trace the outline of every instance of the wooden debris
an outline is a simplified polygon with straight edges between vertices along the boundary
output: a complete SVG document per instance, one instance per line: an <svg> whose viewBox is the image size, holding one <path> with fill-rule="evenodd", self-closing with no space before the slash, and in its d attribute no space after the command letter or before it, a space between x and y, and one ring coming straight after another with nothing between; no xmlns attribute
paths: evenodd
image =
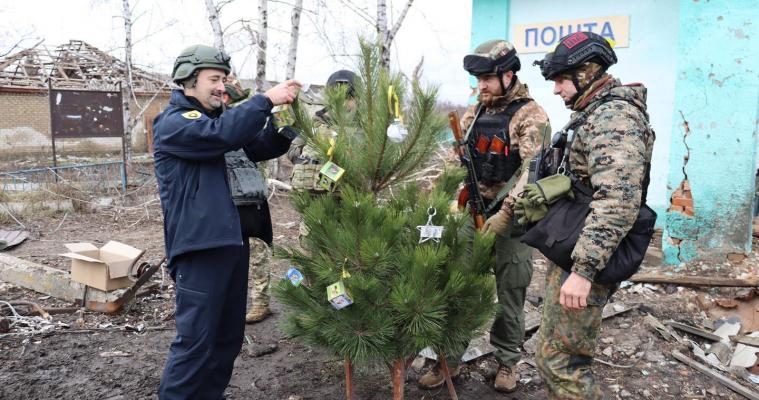
<svg viewBox="0 0 759 400"><path fill-rule="evenodd" d="M637 274L630 278L629 281L640 283L673 284L683 286L712 286L735 287L759 287L759 277L754 276L746 278L716 277L700 276L674 275L652 274Z"/></svg>
<svg viewBox="0 0 759 400"><path fill-rule="evenodd" d="M726 377L723 375L712 370L706 366L684 355L677 350L672 350L671 354L674 358L683 363L708 376L730 389L742 395L751 400L759 400L759 394L743 386L731 379Z"/></svg>
<svg viewBox="0 0 759 400"><path fill-rule="evenodd" d="M739 343L755 347L759 347L759 337L743 336L730 336L730 340L736 343Z"/></svg>
<svg viewBox="0 0 759 400"><path fill-rule="evenodd" d="M659 333L667 341L671 341L682 342L683 339L675 332L670 328L661 323L658 319L653 316L649 314L644 318L644 322Z"/></svg>
<svg viewBox="0 0 759 400"><path fill-rule="evenodd" d="M674 321L666 321L665 324L677 329L687 332L705 339L717 342L721 341L722 339L721 337L710 332L685 324Z"/></svg>

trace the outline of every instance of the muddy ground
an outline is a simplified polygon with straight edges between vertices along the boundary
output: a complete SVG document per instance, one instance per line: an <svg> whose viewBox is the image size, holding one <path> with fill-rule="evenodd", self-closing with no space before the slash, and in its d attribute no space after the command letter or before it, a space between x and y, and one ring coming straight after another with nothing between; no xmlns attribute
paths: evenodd
<svg viewBox="0 0 759 400"><path fill-rule="evenodd" d="M174 336L174 290L170 285L163 289L157 288L140 297L127 312L112 316L86 312L79 324L77 314L54 315L53 320L61 324L53 333L33 337L0 336L0 399L154 399L169 344ZM711 299L735 297L737 289L694 289L656 285L633 285L620 289L612 301L635 307L632 311L605 320L598 344L598 360L593 371L608 398L653 399L739 399L743 397L674 359L669 353L673 345L645 325L644 318L648 313L662 321L671 319L712 328L716 319L703 310L711 308ZM289 340L282 334L277 325L283 313L282 306L273 300L273 317L257 324L246 326L247 340L239 357L227 393L227 399L344 399L342 362L337 357ZM101 245L112 238L147 250L143 260L158 261L163 255L162 229L159 205L155 201L144 204L143 200L131 202L130 208L100 207L97 212L62 211L20 217L32 235L26 242L6 253L20 258L67 270L68 261L57 254L65 252L64 242L88 241ZM492 388L496 365L494 358L486 356L466 364L455 384L460 399L542 399L546 397L545 389L532 363L533 354L527 351L519 368L522 378L519 390L512 394L498 394ZM370 366L357 369L355 380L356 399L391 399L389 374L385 366ZM298 233L297 216L284 195L272 198L275 239L279 244L294 244ZM744 273L755 274L757 255L753 255L741 263L706 263L678 266L676 272L720 275ZM0 301L30 300L47 307L63 307L72 305L38 293L0 282ZM447 390L428 391L417 388L415 380L432 365L429 361L420 369L409 369L405 394L407 399L449 399ZM534 277L528 293L531 309L542 301L545 262L536 256ZM272 269L274 279L281 277L288 266L282 261L274 259ZM647 262L648 268L659 263L657 245L652 250ZM2 229L17 229L13 222L7 220ZM746 387L753 387L748 381L733 377ZM157 286L161 279L156 275L151 286Z"/></svg>

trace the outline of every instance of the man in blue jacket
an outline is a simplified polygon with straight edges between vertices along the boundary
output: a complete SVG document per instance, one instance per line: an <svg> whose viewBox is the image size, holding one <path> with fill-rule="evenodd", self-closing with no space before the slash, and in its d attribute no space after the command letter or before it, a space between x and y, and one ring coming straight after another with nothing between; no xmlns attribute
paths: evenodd
<svg viewBox="0 0 759 400"><path fill-rule="evenodd" d="M248 269L249 247L243 242L239 217L230 194L224 154L229 151L242 148L251 160L260 161L277 157L286 152L294 138L289 129L278 130L268 121L273 106L293 102L300 83L293 80L286 81L234 108L224 111L222 99L226 77L230 71L229 57L215 48L196 44L184 50L175 61L172 78L183 89L173 90L169 105L154 121L154 150L155 167L164 217L164 233L169 272L176 283L176 323L177 335L170 348L159 390L159 399L223 399L225 389L230 379L234 361L241 348L244 332Z"/></svg>

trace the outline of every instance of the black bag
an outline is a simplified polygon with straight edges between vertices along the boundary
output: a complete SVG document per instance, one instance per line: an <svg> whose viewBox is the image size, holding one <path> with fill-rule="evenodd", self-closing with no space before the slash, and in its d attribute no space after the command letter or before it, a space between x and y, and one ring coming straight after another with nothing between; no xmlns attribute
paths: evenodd
<svg viewBox="0 0 759 400"><path fill-rule="evenodd" d="M573 191L576 199L563 198L552 204L546 216L532 227L522 236L521 241L526 244L539 250L543 255L566 271L570 272L573 262L571 256L591 209L592 190L577 180L573 178ZM633 226L623 239L608 261L605 268L596 275L595 282L603 284L617 283L627 279L637 272L642 262L649 244L654 233L654 227L657 215L653 210L644 203L641 207Z"/></svg>
<svg viewBox="0 0 759 400"><path fill-rule="evenodd" d="M570 172L568 160L571 146L576 134L563 144L565 144L559 173L566 173L572 180L574 199L562 198L551 205L545 217L527 230L521 238L522 242L540 251L543 255L569 273L573 263L571 255L582 231L587 217L591 211L590 204L594 191L584 184ZM605 267L595 277L594 281L603 284L617 283L626 280L638 271L654 233L654 228L657 215L646 203L648 185L650 181L650 164L647 162L642 188L641 206L635 222L609 259ZM592 110L588 110L572 124L564 128L561 132L566 132L582 123ZM542 173L543 165L538 165L535 170ZM560 146L553 146L555 151ZM543 178L539 173L537 178Z"/></svg>

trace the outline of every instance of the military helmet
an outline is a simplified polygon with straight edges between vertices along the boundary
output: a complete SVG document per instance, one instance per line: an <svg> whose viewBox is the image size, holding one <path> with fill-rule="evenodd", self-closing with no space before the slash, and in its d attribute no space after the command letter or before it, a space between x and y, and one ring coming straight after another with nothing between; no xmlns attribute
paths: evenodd
<svg viewBox="0 0 759 400"><path fill-rule="evenodd" d="M240 90L236 86L229 83L227 83L223 86L225 86L225 91L228 95L233 103L241 100L245 98L245 94L244 91Z"/></svg>
<svg viewBox="0 0 759 400"><path fill-rule="evenodd" d="M496 74L500 75L508 71L516 72L520 70L521 64L514 47L510 42L503 40L491 40L480 45L475 49L473 54L465 56L463 62L464 69L472 75L476 76L481 75Z"/></svg>
<svg viewBox="0 0 759 400"><path fill-rule="evenodd" d="M192 76L195 71L199 69L210 68L224 70L228 75L231 70L230 63L230 57L225 53L213 47L202 45L194 45L184 49L176 59L174 65L172 73L172 79L175 83L179 83L184 80Z"/></svg>
<svg viewBox="0 0 759 400"><path fill-rule="evenodd" d="M330 75L326 83L327 88L335 86L339 84L348 84L348 95L353 97L354 89L354 81L356 78L356 74L349 70L338 70Z"/></svg>
<svg viewBox="0 0 759 400"><path fill-rule="evenodd" d="M615 53L608 41L600 35L590 32L576 32L561 39L555 50L546 54L543 60L539 61L535 61L533 65L538 65L544 78L549 80L564 72L575 69L581 66L586 62L593 61L602 66L604 70L618 61Z"/></svg>

